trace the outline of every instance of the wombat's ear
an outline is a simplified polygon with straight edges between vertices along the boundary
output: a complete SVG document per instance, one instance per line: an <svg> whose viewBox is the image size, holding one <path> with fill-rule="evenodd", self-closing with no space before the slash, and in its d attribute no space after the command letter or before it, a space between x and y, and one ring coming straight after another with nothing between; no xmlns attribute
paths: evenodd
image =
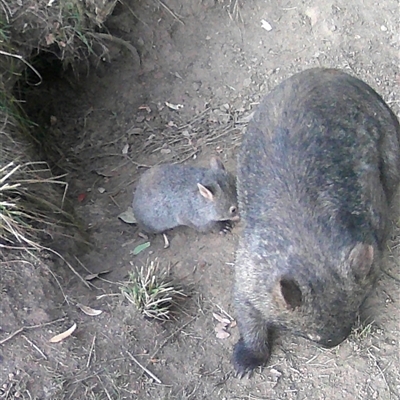
<svg viewBox="0 0 400 400"><path fill-rule="evenodd" d="M203 185L199 183L197 183L198 188L201 195L205 198L211 201L214 201L214 195L211 190L206 187Z"/></svg>
<svg viewBox="0 0 400 400"><path fill-rule="evenodd" d="M217 170L225 170L225 168L221 160L217 157L212 157L210 160L210 165L212 169Z"/></svg>
<svg viewBox="0 0 400 400"><path fill-rule="evenodd" d="M302 293L300 287L296 281L289 277L280 277L273 290L273 296L278 304L281 308L285 308L290 310L294 310L302 305Z"/></svg>
<svg viewBox="0 0 400 400"><path fill-rule="evenodd" d="M358 243L351 251L349 255L348 260L353 272L356 277L361 279L367 275L370 271L373 263L374 255L374 251L373 246L363 243Z"/></svg>

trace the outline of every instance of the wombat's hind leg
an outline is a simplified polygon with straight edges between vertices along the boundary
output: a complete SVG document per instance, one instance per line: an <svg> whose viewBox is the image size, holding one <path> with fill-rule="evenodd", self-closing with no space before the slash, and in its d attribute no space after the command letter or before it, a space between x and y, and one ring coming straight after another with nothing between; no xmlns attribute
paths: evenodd
<svg viewBox="0 0 400 400"><path fill-rule="evenodd" d="M257 367L265 365L270 356L270 347L271 333L259 312L252 307L246 300L243 304L237 306L238 324L241 337L234 347L233 358L233 362L236 373L239 378L243 377L247 374L251 375L252 371Z"/></svg>

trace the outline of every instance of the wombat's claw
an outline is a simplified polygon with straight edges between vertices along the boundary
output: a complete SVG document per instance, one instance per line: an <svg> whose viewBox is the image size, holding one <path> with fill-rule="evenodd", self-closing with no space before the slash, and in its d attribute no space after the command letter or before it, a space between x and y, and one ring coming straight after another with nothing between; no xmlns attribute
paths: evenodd
<svg viewBox="0 0 400 400"><path fill-rule="evenodd" d="M233 362L236 373L236 377L241 379L245 376L251 377L255 368L265 365L269 355L268 353L265 357L261 357L260 358L261 354L257 354L252 350L247 348L244 343L241 338L234 348Z"/></svg>
<svg viewBox="0 0 400 400"><path fill-rule="evenodd" d="M170 247L170 244L167 236L165 235L167 234L163 234L164 242L164 249L166 249Z"/></svg>
<svg viewBox="0 0 400 400"><path fill-rule="evenodd" d="M224 235L231 232L233 225L231 221L221 221L220 224L220 229L219 233L222 235Z"/></svg>

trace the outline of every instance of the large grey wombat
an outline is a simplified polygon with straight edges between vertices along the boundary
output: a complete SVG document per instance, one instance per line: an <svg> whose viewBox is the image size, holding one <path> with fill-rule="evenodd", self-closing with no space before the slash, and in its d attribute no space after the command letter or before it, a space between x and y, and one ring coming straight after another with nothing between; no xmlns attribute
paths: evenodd
<svg viewBox="0 0 400 400"><path fill-rule="evenodd" d="M364 82L341 71L330 69L310 69L293 76L276 87L261 103L244 136L238 160L238 189L239 207L244 224L236 259L234 292L237 318L241 337L234 350L234 366L240 377L267 362L271 349L270 334L276 328L283 328L328 347L336 346L349 335L358 310L376 281L380 257L388 230L388 208L400 180L400 135L399 122L380 96Z"/></svg>

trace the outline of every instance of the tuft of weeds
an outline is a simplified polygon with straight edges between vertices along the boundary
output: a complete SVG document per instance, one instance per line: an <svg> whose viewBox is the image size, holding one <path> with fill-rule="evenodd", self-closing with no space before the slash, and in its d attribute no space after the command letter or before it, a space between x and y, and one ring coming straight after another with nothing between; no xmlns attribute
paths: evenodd
<svg viewBox="0 0 400 400"><path fill-rule="evenodd" d="M118 0L105 1L99 0L62 0L56 1L50 0L28 0L24 1L2 0L0 4L0 50L13 49L12 53L18 52L22 61L39 50L53 53L63 62L65 67L69 65L73 66L78 61L87 60L92 54L101 57L107 52L107 48L103 42L103 39L94 35L97 29L103 29L103 23L112 12ZM20 62L20 66L25 67Z"/></svg>
<svg viewBox="0 0 400 400"><path fill-rule="evenodd" d="M168 269L161 267L159 261L156 259L152 261L148 261L140 267L135 266L134 270L129 275L129 280L121 289L122 293L126 299L136 306L147 318L163 321L170 319L171 315L171 309L177 304L179 300L187 296L183 291L181 287L175 283L171 277Z"/></svg>
<svg viewBox="0 0 400 400"><path fill-rule="evenodd" d="M41 161L31 161L33 154L33 146L28 144L30 122L24 119L13 104L12 99L8 99L3 92L0 98L0 231L0 249L16 247L21 248L28 247L42 250L40 243L44 237L52 237L59 225L67 225L79 230L79 227L73 216L64 209L65 196L68 186L63 175L57 176L52 175L48 163Z"/></svg>

